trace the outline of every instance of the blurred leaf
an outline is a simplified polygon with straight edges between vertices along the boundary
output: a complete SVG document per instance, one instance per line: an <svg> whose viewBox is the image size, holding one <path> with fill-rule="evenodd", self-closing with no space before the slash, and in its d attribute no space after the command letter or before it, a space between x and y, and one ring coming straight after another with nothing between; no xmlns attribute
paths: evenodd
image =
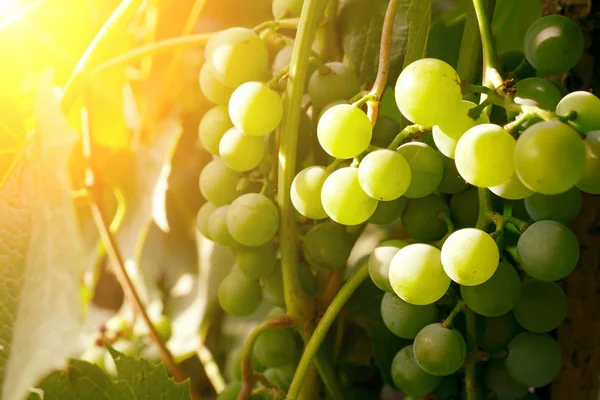
<svg viewBox="0 0 600 400"><path fill-rule="evenodd" d="M79 284L86 260L74 210L67 166L68 158L77 135L70 127L61 113L59 104L47 83L40 88L35 108L37 126L29 152L0 193L0 213L4 228L0 232L0 247L4 248L0 255L2 320L0 324L2 351L0 357L8 353L3 379L3 399L21 399L30 387L42 376L63 363L65 358L77 350L78 342L74 339L81 331L82 322L79 295Z"/></svg>
<svg viewBox="0 0 600 400"><path fill-rule="evenodd" d="M189 388L189 381L179 384L169 377L163 364L159 362L152 362L143 359L127 356L109 347L110 352L116 364L117 378L109 377L97 365L79 360L70 360L69 364L63 371L56 371L52 373L39 383L37 388L43 391L45 400L83 399L88 400L135 400L139 399L150 400L156 399L183 400L191 399ZM34 393L29 395L28 400L40 400L41 396Z"/></svg>
<svg viewBox="0 0 600 400"><path fill-rule="evenodd" d="M405 58L404 59L404 66L424 57L427 49L427 43L430 27L431 20L432 2L431 0L412 0L410 4L406 18L407 23L409 27L408 40Z"/></svg>
<svg viewBox="0 0 600 400"><path fill-rule="evenodd" d="M539 0L497 0L495 6L492 22L492 30L495 40L497 54L502 54L509 51L523 51L523 44L526 32L531 24L542 16L542 6Z"/></svg>
<svg viewBox="0 0 600 400"><path fill-rule="evenodd" d="M464 28L466 20L468 0L461 0L449 11L431 25L427 47L427 57L440 59L455 67L456 67Z"/></svg>

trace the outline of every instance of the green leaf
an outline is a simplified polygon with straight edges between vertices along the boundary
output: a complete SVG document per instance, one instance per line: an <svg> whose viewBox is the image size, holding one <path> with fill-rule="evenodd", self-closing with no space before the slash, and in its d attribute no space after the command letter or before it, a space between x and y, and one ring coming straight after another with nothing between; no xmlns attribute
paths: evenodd
<svg viewBox="0 0 600 400"><path fill-rule="evenodd" d="M497 54L502 54L509 51L523 51L523 44L526 32L531 24L542 16L542 6L540 0L497 0L495 6L492 21L492 30L495 40Z"/></svg>
<svg viewBox="0 0 600 400"><path fill-rule="evenodd" d="M67 166L72 146L77 137L61 113L59 103L53 94L48 80L39 90L35 105L36 130L27 154L0 192L0 217L4 225L0 232L0 271L2 315L0 330L4 349L0 354L4 359L8 353L8 360L2 363L2 393L4 399L21 399L39 378L55 368L77 349L78 341L73 339L81 332L82 320L79 285L87 261L72 201L72 192Z"/></svg>
<svg viewBox="0 0 600 400"><path fill-rule="evenodd" d="M408 40L404 64L405 68L409 64L425 56L427 49L427 44L431 21L432 4L432 0L412 0L410 4L406 18L408 29Z"/></svg>
<svg viewBox="0 0 600 400"><path fill-rule="evenodd" d="M191 399L189 381L179 384L169 377L163 364L159 362L151 362L144 359L128 356L118 352L112 348L108 347L117 369L117 376L113 378L106 375L104 371L94 364L79 360L70 360L69 364L65 369L53 372L45 378L37 385L37 389L43 391L43 400L67 400L74 399L97 400L135 400L139 399L150 400L186 400ZM42 397L36 393L29 394L28 400L38 400Z"/></svg>
<svg viewBox="0 0 600 400"><path fill-rule="evenodd" d="M431 25L427 46L427 57L441 59L456 68L467 14L467 7L469 0L463 0L458 3L449 11Z"/></svg>

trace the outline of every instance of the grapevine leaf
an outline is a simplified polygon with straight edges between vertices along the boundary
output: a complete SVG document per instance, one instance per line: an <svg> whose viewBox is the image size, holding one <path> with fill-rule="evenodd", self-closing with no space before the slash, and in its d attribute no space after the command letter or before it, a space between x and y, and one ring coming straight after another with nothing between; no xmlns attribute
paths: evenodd
<svg viewBox="0 0 600 400"><path fill-rule="evenodd" d="M408 26L408 39L406 47L406 54L404 58L404 67L413 62L424 57L426 53L428 37L430 28L432 8L432 0L413 0L410 3L406 17L406 21Z"/></svg>
<svg viewBox="0 0 600 400"><path fill-rule="evenodd" d="M468 0L461 0L454 7L431 25L427 46L427 57L441 59L456 68L463 33L466 20Z"/></svg>
<svg viewBox="0 0 600 400"><path fill-rule="evenodd" d="M494 36L497 54L502 54L509 51L523 51L523 45L526 32L530 25L542 16L542 6L539 0L498 0L495 5L492 22L492 32Z"/></svg>

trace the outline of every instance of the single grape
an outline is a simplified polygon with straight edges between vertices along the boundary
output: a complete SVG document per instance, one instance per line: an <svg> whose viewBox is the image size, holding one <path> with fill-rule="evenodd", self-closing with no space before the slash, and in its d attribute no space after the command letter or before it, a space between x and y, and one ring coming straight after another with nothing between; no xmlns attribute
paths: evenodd
<svg viewBox="0 0 600 400"><path fill-rule="evenodd" d="M453 118L457 111L461 109L462 97L460 83L460 78L454 69L448 64L440 60L429 58L425 58L416 61L408 65L399 76L395 88L395 99L401 113L413 123L425 126L434 126L449 118Z"/></svg>
<svg viewBox="0 0 600 400"><path fill-rule="evenodd" d="M239 197L232 202L229 209L227 217L227 226L233 237L236 241L243 245L251 247L260 246L270 241L277 232L279 225L279 215L278 210L274 203L264 195L255 193L248 193Z"/></svg>
<svg viewBox="0 0 600 400"><path fill-rule="evenodd" d="M260 137L250 136L246 134L234 127L226 131L222 138L219 145L219 153L226 166L235 171L243 172L252 170L258 166L265 156L266 151L266 147L264 139Z"/></svg>
<svg viewBox="0 0 600 400"><path fill-rule="evenodd" d="M272 12L274 19L278 20L286 18L296 18L300 17L301 12L303 4L303 0L272 0Z"/></svg>
<svg viewBox="0 0 600 400"><path fill-rule="evenodd" d="M220 158L215 158L205 166L200 174L199 185L201 193L206 200L212 203L216 206L226 205L230 203L239 196L237 189L238 180L241 178L241 174L228 168Z"/></svg>
<svg viewBox="0 0 600 400"><path fill-rule="evenodd" d="M576 91L566 95L566 96L561 99L556 108L556 113L559 115L567 115L572 112L576 113L575 118L569 122L573 122L579 131L588 132L600 129L600 99L592 93L585 91Z"/></svg>
<svg viewBox="0 0 600 400"><path fill-rule="evenodd" d="M495 186L489 188L489 190L498 196L504 198L504 199L515 200L523 199L531 196L534 192L525 186L521 181L516 173L514 173L509 180L499 185Z"/></svg>
<svg viewBox="0 0 600 400"><path fill-rule="evenodd" d="M260 305L262 300L262 292L257 280L250 279L235 268L220 282L218 290L218 299L221 306L226 313L233 316L240 317L249 315L256 311Z"/></svg>
<svg viewBox="0 0 600 400"><path fill-rule="evenodd" d="M219 144L226 131L233 127L233 125L229 117L228 111L226 106L217 106L208 110L204 115L200 121L199 128L199 138L202 145L208 152L214 155L219 155Z"/></svg>
<svg viewBox="0 0 600 400"><path fill-rule="evenodd" d="M430 245L421 243L409 245L399 250L393 258L390 264L389 275L390 283L395 293L406 302L417 305L425 305L433 303L441 298L446 292L450 285L450 279L444 272L441 262L440 250Z"/></svg>
<svg viewBox="0 0 600 400"><path fill-rule="evenodd" d="M566 224L573 222L581 210L582 206L582 198L581 191L575 187L565 192L557 195L549 195L535 194L525 199L525 206L528 213L534 221L547 220L552 220Z"/></svg>
<svg viewBox="0 0 600 400"><path fill-rule="evenodd" d="M264 371L263 374L268 381L277 385L284 390L288 390L291 383L293 379L297 366L295 363L289 363L287 364L273 368L269 368Z"/></svg>
<svg viewBox="0 0 600 400"><path fill-rule="evenodd" d="M344 159L356 157L368 147L372 136L372 128L368 117L363 111L356 107L346 104L338 104L327 110L319 120L317 128L317 134L318 140L323 149L329 154L334 157Z"/></svg>
<svg viewBox="0 0 600 400"><path fill-rule="evenodd" d="M397 151L409 162L411 173L411 179L410 184L404 196L408 198L422 198L432 193L439 185L443 177L443 173L444 169L441 155L428 145L420 142L411 142L401 145Z"/></svg>
<svg viewBox="0 0 600 400"><path fill-rule="evenodd" d="M473 119L468 115L471 109L477 106L475 103L467 100L462 100L459 110L450 117L442 120L436 125L437 129L434 128L434 134L436 130L451 140L458 141L464 134L466 132L477 125L490 123L489 118L486 113L481 113L477 119Z"/></svg>
<svg viewBox="0 0 600 400"><path fill-rule="evenodd" d="M212 68L212 71L216 78L226 86L235 88L244 83L250 81L259 81L263 79L266 73L268 62L268 49L266 43L251 29L239 27L233 27L217 33L207 44L205 48L205 58Z"/></svg>
<svg viewBox="0 0 600 400"><path fill-rule="evenodd" d="M600 130L587 133L585 143L586 150L585 167L584 171L577 184L577 187L583 191L590 194L600 194Z"/></svg>
<svg viewBox="0 0 600 400"><path fill-rule="evenodd" d="M380 115L377 119L376 124L373 126L372 143L375 146L387 148L398 134L400 131L400 124L395 120L391 118L384 116Z"/></svg>
<svg viewBox="0 0 600 400"><path fill-rule="evenodd" d="M421 329L428 325L438 321L438 310L435 304L421 305L414 305L406 302L393 293L385 293L382 299L381 308L381 313L383 321L387 328L396 336L407 339L414 339Z"/></svg>
<svg viewBox="0 0 600 400"><path fill-rule="evenodd" d="M497 317L489 317L478 319L479 324L478 327L478 344L484 351L491 352L497 352L505 349L512 338L516 336L521 331L520 327L514 318L513 314L510 312Z"/></svg>
<svg viewBox="0 0 600 400"><path fill-rule="evenodd" d="M282 272L281 268L278 264L274 271L270 275L260 278L259 281L260 286L262 289L262 293L264 300L276 307L285 308L285 296L284 292Z"/></svg>
<svg viewBox="0 0 600 400"><path fill-rule="evenodd" d="M444 169L442 180L439 185L437 189L439 192L447 194L454 194L462 192L468 188L468 185L465 181L460 175L456 167L454 160L443 155L442 158Z"/></svg>
<svg viewBox="0 0 600 400"><path fill-rule="evenodd" d="M509 353L507 358L505 364L510 375L514 380L526 386L535 388L545 386L554 380L560 371L561 367L561 351L559 345L548 335L528 332L524 332L519 334L509 342L508 347Z"/></svg>
<svg viewBox="0 0 600 400"><path fill-rule="evenodd" d="M240 246L235 249L235 257L239 270L251 279L257 279L271 274L274 270L277 263L275 246L270 242L268 242L262 246L252 247Z"/></svg>
<svg viewBox="0 0 600 400"><path fill-rule="evenodd" d="M526 281L522 284L520 299L513 311L514 316L519 324L529 331L537 333L543 333L548 332L558 327L563 321L567 314L567 296L557 283L553 282L544 282L531 279Z"/></svg>
<svg viewBox="0 0 600 400"><path fill-rule="evenodd" d="M379 201L376 209L372 216L366 221L373 224L382 225L389 224L397 220L401 216L407 205L408 201L405 197L401 197L397 199L390 201Z"/></svg>
<svg viewBox="0 0 600 400"><path fill-rule="evenodd" d="M503 128L494 124L482 124L468 130L458 141L455 154L455 160L458 171L465 180L475 186L482 187L489 187L499 185L510 179L515 171L514 160L515 139Z"/></svg>
<svg viewBox="0 0 600 400"><path fill-rule="evenodd" d="M533 278L543 281L555 281L566 277L575 267L579 259L579 244L576 236L570 229L561 223L549 220L535 222L525 230L520 237L517 246L518 253L523 269Z"/></svg>
<svg viewBox="0 0 600 400"><path fill-rule="evenodd" d="M491 360L487 366L485 373L485 381L486 387L494 393L497 399L510 400L522 400L524 396L528 393L528 387L516 382L510 375L503 361L501 360Z"/></svg>
<svg viewBox="0 0 600 400"><path fill-rule="evenodd" d="M317 277L312 271L310 265L304 263L300 263L298 267L299 275L299 279L301 283L302 288L307 294L311 296L315 296L317 291Z"/></svg>
<svg viewBox="0 0 600 400"><path fill-rule="evenodd" d="M197 214L196 221L196 226L198 231L207 239L211 239L208 230L208 222L209 218L213 211L217 208L211 202L205 202L200 208Z"/></svg>
<svg viewBox="0 0 600 400"><path fill-rule="evenodd" d="M256 358L264 365L268 367L279 367L294 362L298 353L294 334L291 329L283 328L271 328L260 333L253 347L253 352Z"/></svg>
<svg viewBox="0 0 600 400"><path fill-rule="evenodd" d="M394 383L399 390L408 395L420 398L433 392L440 383L443 378L432 375L424 371L416 362L413 351L413 345L409 345L400 350L392 360L391 369L391 373Z"/></svg>
<svg viewBox="0 0 600 400"><path fill-rule="evenodd" d="M442 246L441 257L444 270L452 280L464 286L472 286L479 285L485 282L493 276L499 264L499 252L498 247L492 237L484 231L473 228L465 228L456 231L449 236Z"/></svg>
<svg viewBox="0 0 600 400"><path fill-rule="evenodd" d="M372 152L366 155L361 161L358 170L358 179L361 186L368 195L378 200L387 201L395 200L404 194L409 186L411 178L411 172L409 164L403 156L395 151L387 149L380 149Z"/></svg>
<svg viewBox="0 0 600 400"><path fill-rule="evenodd" d="M339 223L345 225L357 225L362 223L369 219L375 211L378 201L368 196L361 188L358 179L358 171L356 168L346 167L333 172L325 181L321 193L321 200L324 209L330 218Z"/></svg>
<svg viewBox="0 0 600 400"><path fill-rule="evenodd" d="M229 231L227 225L227 219L229 206L222 206L215 209L210 215L208 219L208 232L211 239L215 242L224 246L232 246L236 245L236 242Z"/></svg>
<svg viewBox="0 0 600 400"><path fill-rule="evenodd" d="M403 226L409 236L414 239L421 241L427 241L439 239L447 233L447 227L444 221L438 217L443 213L449 214L449 209L446 203L440 196L430 195L419 199L413 199L409 200L407 206L402 215L402 220Z"/></svg>
<svg viewBox="0 0 600 400"><path fill-rule="evenodd" d="M297 174L292 183L291 188L291 201L297 211L305 217L317 220L326 218L327 214L323 208L321 201L321 190L325 181L329 174L325 168L320 166L312 166L304 169Z"/></svg>
<svg viewBox="0 0 600 400"><path fill-rule="evenodd" d="M534 68L540 72L547 74L557 74L568 70L575 66L583 54L584 46L584 40L582 32L572 20L562 15L549 15L539 19L532 24L527 31L524 43L524 49L527 60Z"/></svg>
<svg viewBox="0 0 600 400"><path fill-rule="evenodd" d="M440 152L445 156L451 159L455 159L455 152L458 141L458 139L454 139L448 136L436 125L432 130L432 137L435 145Z"/></svg>
<svg viewBox="0 0 600 400"><path fill-rule="evenodd" d="M283 103L280 94L261 82L246 82L239 86L233 93L229 102L228 109L231 120L235 127L247 135L256 136L264 136L275 130L281 121L283 114Z"/></svg>
<svg viewBox="0 0 600 400"><path fill-rule="evenodd" d="M479 211L479 201L477 188L468 188L466 191L453 195L450 201L450 208L452 217L458 228L475 227Z"/></svg>
<svg viewBox="0 0 600 400"><path fill-rule="evenodd" d="M432 375L443 376L452 374L460 369L466 358L466 344L463 337L458 330L446 328L440 323L432 323L421 330L417 335L413 344L415 358L419 366Z"/></svg>
<svg viewBox="0 0 600 400"><path fill-rule="evenodd" d="M205 97L210 101L220 106L226 106L228 103L232 93L233 93L234 89L225 85L219 80L215 76L209 63L204 63L200 71L199 78L200 87Z"/></svg>
<svg viewBox="0 0 600 400"><path fill-rule="evenodd" d="M518 301L521 293L521 281L517 272L507 261L502 261L491 278L482 284L475 286L461 286L460 291L463 299L468 307L475 312L483 316L492 317L500 316L508 312L514 308Z"/></svg>
<svg viewBox="0 0 600 400"><path fill-rule="evenodd" d="M514 99L515 103L522 105L527 105L536 106L546 110L554 111L562 97L562 93L554 83L547 79L535 77L519 80L515 86L516 92Z"/></svg>
<svg viewBox="0 0 600 400"><path fill-rule="evenodd" d="M548 195L557 194L567 191L578 182L585 168L585 145L577 133L567 125L555 120L538 123L526 129L521 135L515 148L515 161L516 171L520 179L527 187L536 192Z"/></svg>
<svg viewBox="0 0 600 400"><path fill-rule="evenodd" d="M402 240L388 240L379 244L370 255L368 261L368 267L370 276L374 284L383 291L393 293L393 290L389 280L389 270L391 261L394 255L402 248L409 244Z"/></svg>
<svg viewBox="0 0 600 400"><path fill-rule="evenodd" d="M360 83L358 77L353 69L339 62L329 62L324 65L324 68L317 69L310 77L308 85L308 94L315 108L324 108L327 104L337 100L348 99L355 95L360 89Z"/></svg>
<svg viewBox="0 0 600 400"><path fill-rule="evenodd" d="M303 241L303 246L304 256L308 262L316 268L328 270L341 268L345 266L348 258L352 249L352 242L344 227L334 223L322 223L312 227L306 235Z"/></svg>

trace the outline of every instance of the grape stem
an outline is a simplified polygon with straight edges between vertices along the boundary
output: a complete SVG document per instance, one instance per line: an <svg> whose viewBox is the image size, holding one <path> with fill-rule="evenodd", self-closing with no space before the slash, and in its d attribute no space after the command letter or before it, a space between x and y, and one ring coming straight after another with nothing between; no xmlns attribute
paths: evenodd
<svg viewBox="0 0 600 400"><path fill-rule="evenodd" d="M287 315L277 316L266 321L253 330L246 341L243 349L242 358L242 382L241 389L236 400L250 400L254 384L255 376L252 366L252 353L254 345L260 334L269 329L278 328L286 328L294 326L294 321Z"/></svg>
<svg viewBox="0 0 600 400"><path fill-rule="evenodd" d="M299 24L300 20L299 18L290 18L286 19L283 19L271 21L266 21L260 24L253 28L254 32L259 33L265 30L274 30L285 29L294 30L298 29Z"/></svg>
<svg viewBox="0 0 600 400"><path fill-rule="evenodd" d="M298 398L298 395L303 385L304 377L312 359L316 354L327 333L341 310L351 296L360 285L368 276L368 264L364 262L346 282L333 300L320 321L306 346L293 378L288 394L287 399L294 400Z"/></svg>
<svg viewBox="0 0 600 400"><path fill-rule="evenodd" d="M496 1L484 0L473 0L473 5L478 24L482 44L483 64L483 77L482 81L484 86L489 86L496 88L502 86L503 80L495 66L497 64L493 38L490 22L491 20L488 15L488 11L486 8L486 2L490 9L493 9L493 4Z"/></svg>
<svg viewBox="0 0 600 400"><path fill-rule="evenodd" d="M288 65L283 68L276 74L266 83L268 87L269 87L274 90L278 90L278 85L280 80L284 79L288 76L289 72L289 65Z"/></svg>
<svg viewBox="0 0 600 400"><path fill-rule="evenodd" d="M429 132L433 129L430 127L422 127L424 126L413 124L415 125L410 125L406 127L396 136L387 148L395 151L400 145L407 137L417 135L423 133Z"/></svg>
<svg viewBox="0 0 600 400"><path fill-rule="evenodd" d="M466 400L477 400L477 387L475 377L475 365L479 357L477 357L479 352L477 346L477 337L476 314L470 309L467 308L464 310L466 319L466 343L469 356L467 356L464 366L466 381Z"/></svg>
<svg viewBox="0 0 600 400"><path fill-rule="evenodd" d="M458 302L457 303L448 316L442 323L443 328L451 329L453 325L453 322L456 316L467 309L467 307L463 300L458 300Z"/></svg>
<svg viewBox="0 0 600 400"><path fill-rule="evenodd" d="M440 248L442 247L444 243L450 235L454 232L455 228L453 221L452 221L448 212L442 210L438 212L436 216L437 218L445 223L447 228L447 231L445 235L439 241L435 242L434 246Z"/></svg>

